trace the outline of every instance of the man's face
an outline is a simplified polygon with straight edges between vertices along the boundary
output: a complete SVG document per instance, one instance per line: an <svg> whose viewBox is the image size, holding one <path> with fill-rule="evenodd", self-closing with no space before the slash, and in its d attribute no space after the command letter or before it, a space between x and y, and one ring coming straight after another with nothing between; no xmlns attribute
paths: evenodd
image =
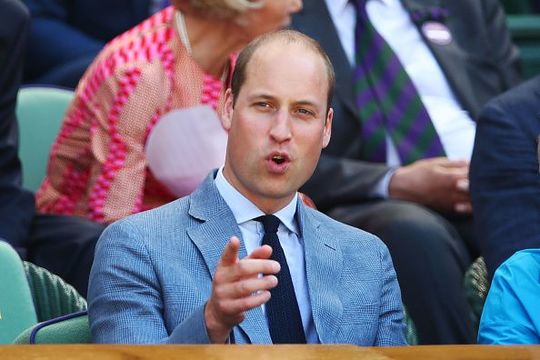
<svg viewBox="0 0 540 360"><path fill-rule="evenodd" d="M233 109L233 99L230 90L226 94L225 110L222 119L224 128L229 131L224 175L234 187L266 213L272 213L284 207L293 197L298 188L306 182L312 174L320 156L321 151L328 143L330 139L333 110L327 111L327 101L328 81L323 60L311 50L299 44L289 44L274 40L258 48L247 66L245 82L236 96L236 102Z"/></svg>

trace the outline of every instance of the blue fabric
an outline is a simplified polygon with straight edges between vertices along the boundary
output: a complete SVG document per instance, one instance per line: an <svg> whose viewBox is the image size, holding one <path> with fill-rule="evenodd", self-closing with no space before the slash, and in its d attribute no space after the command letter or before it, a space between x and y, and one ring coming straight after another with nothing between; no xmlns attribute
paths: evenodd
<svg viewBox="0 0 540 360"><path fill-rule="evenodd" d="M242 238L236 220L215 186L214 173L191 195L156 209L130 216L112 224L107 228L98 242L89 285L89 317L93 340L98 343L209 343L204 320L204 306L211 293L211 281L224 246L232 235ZM306 273L314 321L321 343L347 343L366 346L405 345L402 304L398 282L387 248L375 236L337 222L299 202L297 209L298 221L305 243ZM233 329L235 343L272 343L262 308L258 307L247 312L245 320ZM246 256L246 249L241 245L240 257Z"/></svg>
<svg viewBox="0 0 540 360"><path fill-rule="evenodd" d="M25 66L25 82L35 82L71 87L75 87L80 77L95 56L108 41L139 23L150 15L150 0L24 0L32 15L32 23L27 51L27 60Z"/></svg>
<svg viewBox="0 0 540 360"><path fill-rule="evenodd" d="M480 323L478 342L482 344L540 344L540 249L521 250L501 265L495 273L493 280L484 308Z"/></svg>
<svg viewBox="0 0 540 360"><path fill-rule="evenodd" d="M23 55L30 21L28 12L20 2L15 0L0 0L0 7L0 143L0 239L4 239L19 251L24 248L29 234L30 225L35 213L34 196L22 188L21 164L18 155L18 145L19 141L18 126L15 111L16 101L22 74Z"/></svg>

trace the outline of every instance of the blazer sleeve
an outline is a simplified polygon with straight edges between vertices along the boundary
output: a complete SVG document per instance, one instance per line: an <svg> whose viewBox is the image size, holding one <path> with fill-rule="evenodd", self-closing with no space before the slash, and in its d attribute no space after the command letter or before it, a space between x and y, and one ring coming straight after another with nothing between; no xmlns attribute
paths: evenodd
<svg viewBox="0 0 540 360"><path fill-rule="evenodd" d="M381 295L381 302L379 318L379 325L375 341L374 346L398 346L407 344L404 335L405 328L404 321L404 314L402 305L401 294L397 278L389 252L385 245L384 246L381 241L379 251L381 267L382 288Z"/></svg>
<svg viewBox="0 0 540 360"><path fill-rule="evenodd" d="M353 204L369 199L371 193L376 185L385 175L391 168L384 164L369 162L356 159L332 155L323 153L321 157L314 173L307 183L300 190L309 195L313 200L319 210L326 211L334 207L342 205Z"/></svg>
<svg viewBox="0 0 540 360"><path fill-rule="evenodd" d="M155 270L156 266L142 241L137 227L131 224L129 218L110 225L103 233L96 246L94 262L90 276L88 296L89 306L89 319L93 341L97 343L132 344L155 344L160 343L193 344L208 344L209 340L204 319L204 305L199 307L187 318L169 332L163 319L164 305L159 280Z"/></svg>
<svg viewBox="0 0 540 360"><path fill-rule="evenodd" d="M27 238L31 222L34 216L34 199L32 194L21 187L22 183L21 165L18 155L18 126L15 112L16 100L22 73L23 55L29 23L29 16L27 10L16 0L0 0L0 69L0 237L6 240L15 247L21 247Z"/></svg>

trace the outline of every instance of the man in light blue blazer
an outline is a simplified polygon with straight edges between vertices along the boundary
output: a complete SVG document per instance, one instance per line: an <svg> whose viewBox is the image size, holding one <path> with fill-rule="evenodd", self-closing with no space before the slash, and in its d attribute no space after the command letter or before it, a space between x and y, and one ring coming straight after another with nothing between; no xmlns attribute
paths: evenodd
<svg viewBox="0 0 540 360"><path fill-rule="evenodd" d="M226 92L222 123L229 134L225 164L222 168L211 173L200 187L191 195L156 209L128 217L109 226L98 242L89 285L89 316L93 340L99 343L235 343L239 344L300 343L345 343L369 346L405 345L403 312L399 287L388 250L380 240L373 235L340 223L304 205L296 191L313 173L321 152L330 139L333 110L329 107L334 85L333 68L325 53L315 41L295 31L287 30L260 37L243 50L239 56L230 88ZM277 221L277 229L266 225L269 218Z"/></svg>

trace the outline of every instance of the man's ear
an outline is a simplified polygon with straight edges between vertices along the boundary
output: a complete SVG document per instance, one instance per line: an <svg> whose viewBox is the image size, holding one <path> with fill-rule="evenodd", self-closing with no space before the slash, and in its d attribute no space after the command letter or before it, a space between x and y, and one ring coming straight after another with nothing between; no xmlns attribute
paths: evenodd
<svg viewBox="0 0 540 360"><path fill-rule="evenodd" d="M329 143L331 136L331 130L334 112L332 107L328 111L323 131L323 148L326 148Z"/></svg>
<svg viewBox="0 0 540 360"><path fill-rule="evenodd" d="M234 111L233 106L233 94L231 88L230 88L226 90L225 97L225 101L221 118L222 127L228 132L230 129L232 123L233 111Z"/></svg>

